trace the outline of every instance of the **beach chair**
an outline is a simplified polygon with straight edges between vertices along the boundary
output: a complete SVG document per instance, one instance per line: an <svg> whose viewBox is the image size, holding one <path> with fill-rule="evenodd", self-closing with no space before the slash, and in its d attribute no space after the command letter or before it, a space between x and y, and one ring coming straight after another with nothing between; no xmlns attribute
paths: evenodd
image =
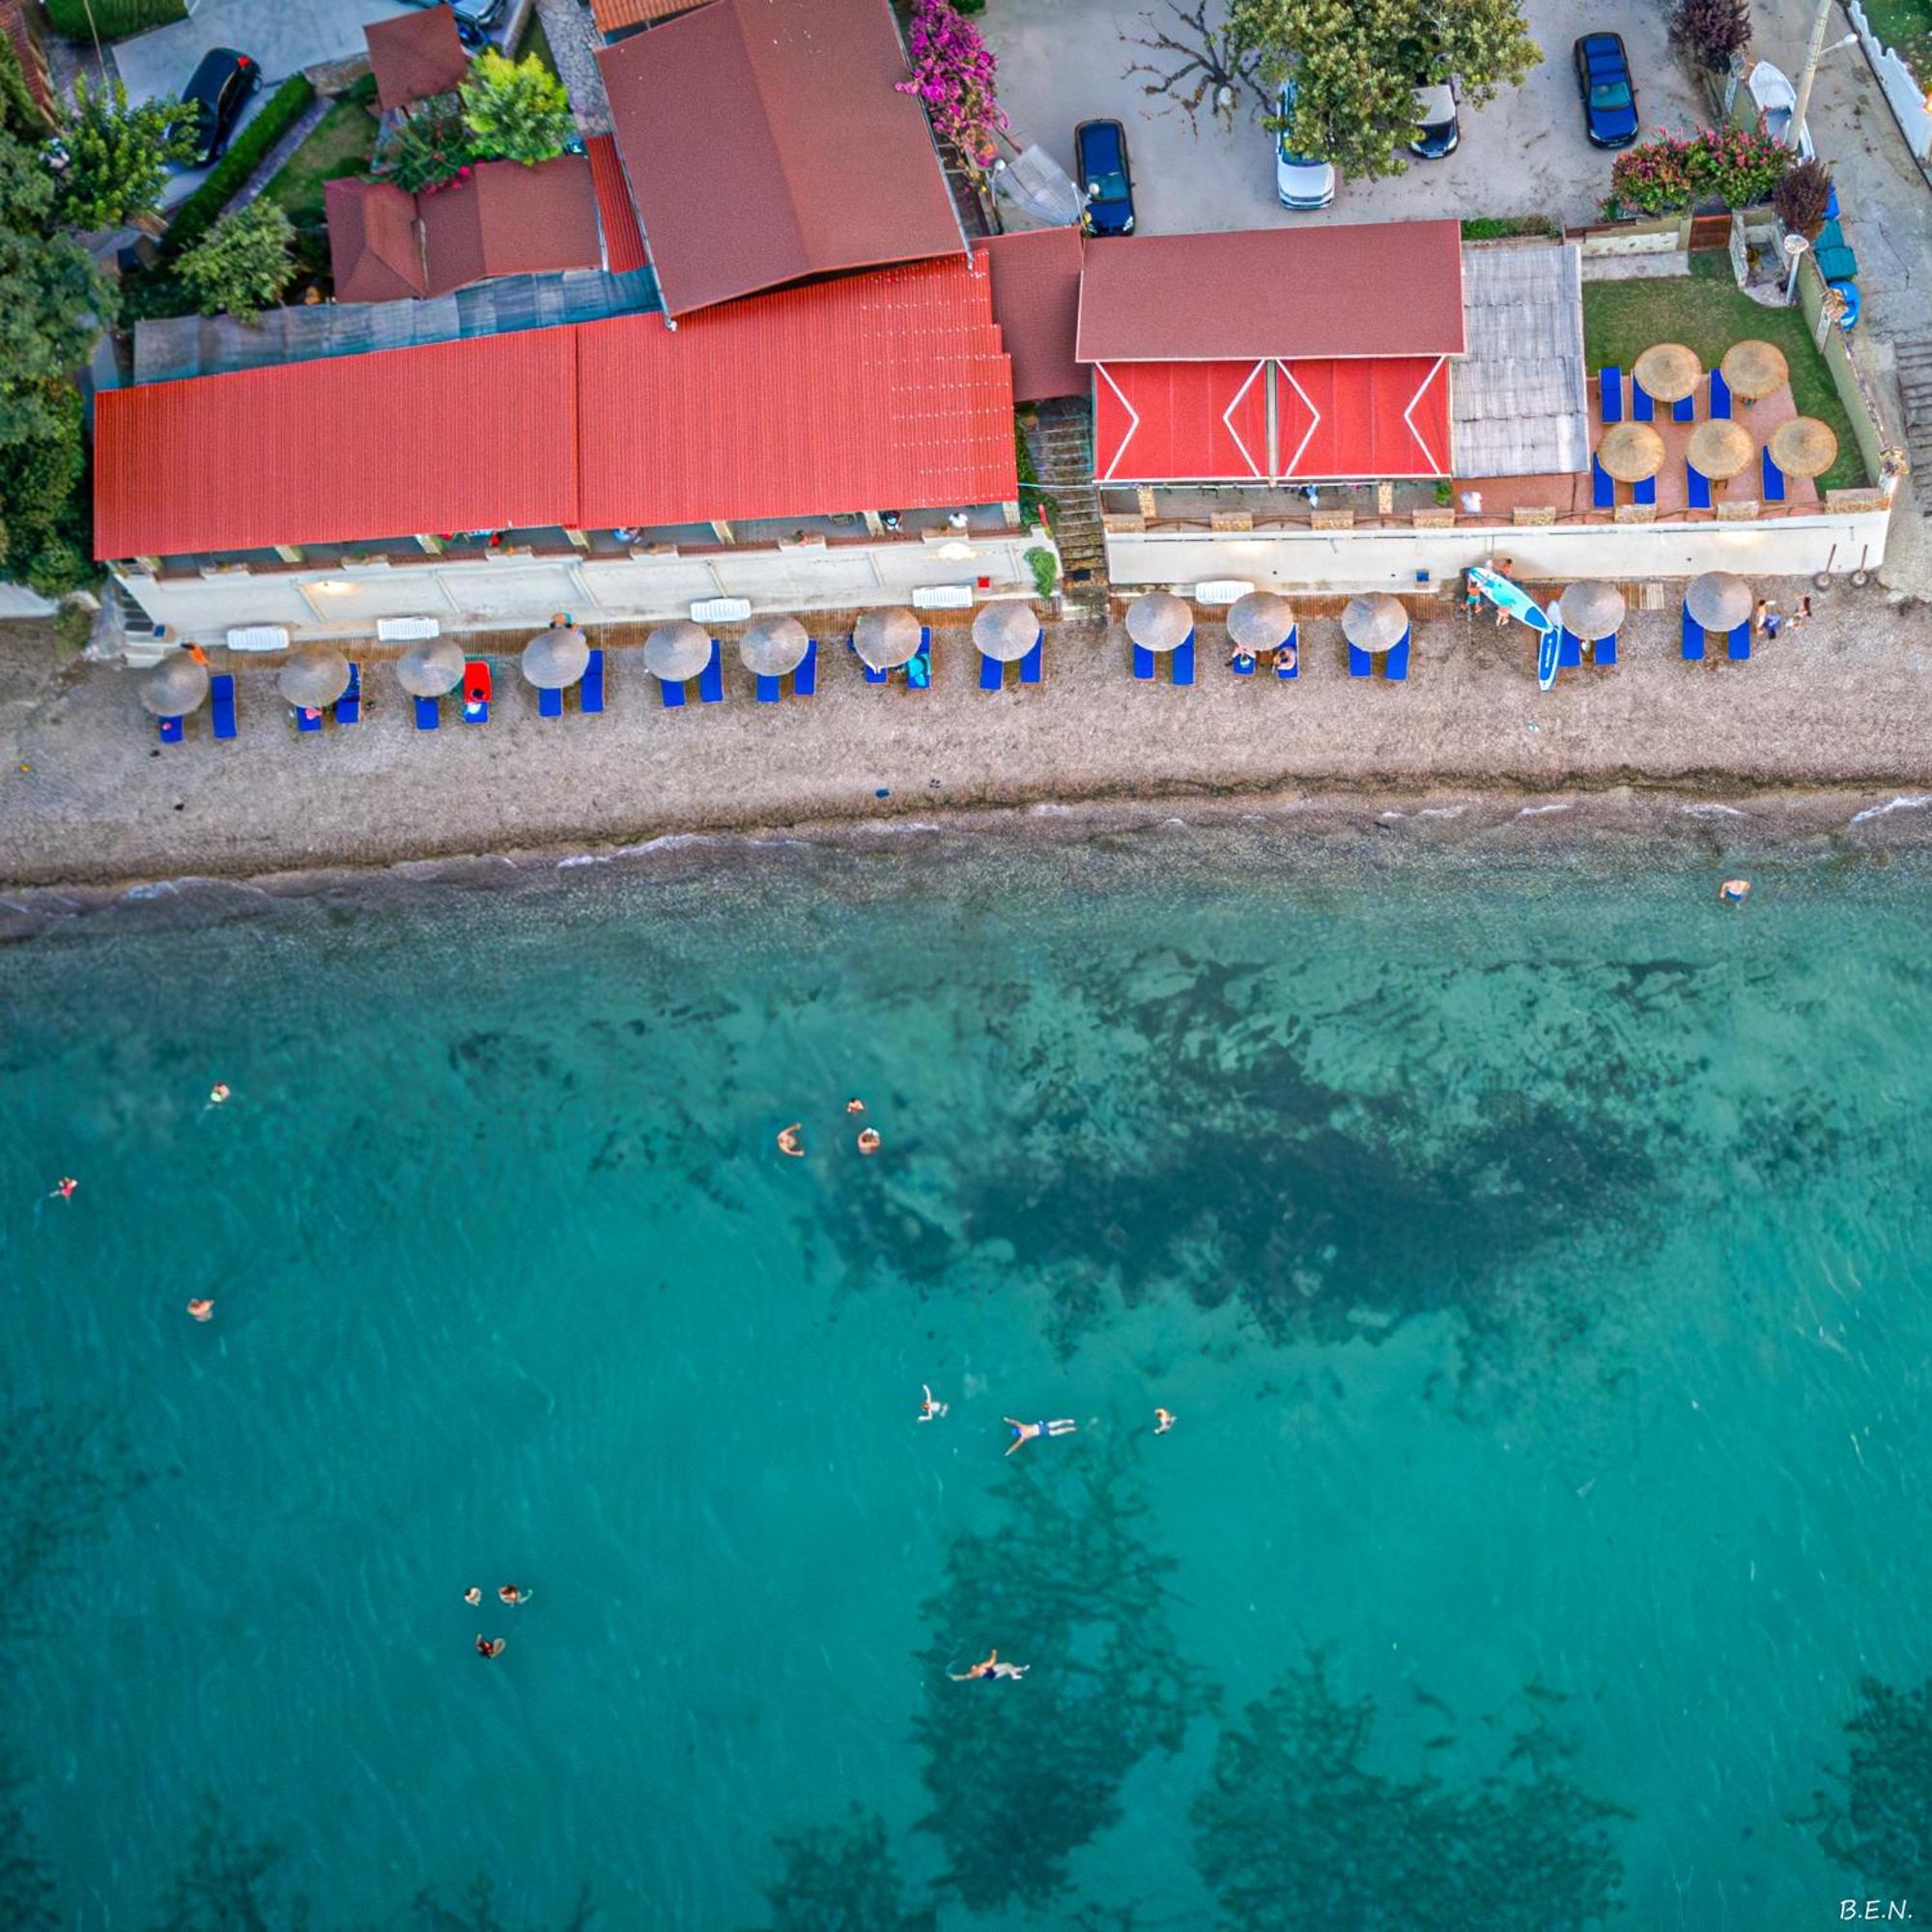
<svg viewBox="0 0 1932 1932"><path fill-rule="evenodd" d="M1762 485L1762 498L1768 502L1782 502L1786 500L1786 480L1784 474L1774 460L1770 449L1767 445L1761 452Z"/></svg>
<svg viewBox="0 0 1932 1932"><path fill-rule="evenodd" d="M1747 619L1731 631L1728 636L1726 656L1731 661L1748 661L1751 655L1751 621Z"/></svg>
<svg viewBox="0 0 1932 1932"><path fill-rule="evenodd" d="M1709 378L1710 398L1709 412L1712 419L1729 419L1733 413L1732 396L1727 384L1719 369L1713 369Z"/></svg>
<svg viewBox="0 0 1932 1932"><path fill-rule="evenodd" d="M551 719L562 718L564 710L563 694L561 689L550 688L538 688L538 710L540 718Z"/></svg>
<svg viewBox="0 0 1932 1932"><path fill-rule="evenodd" d="M1384 655L1383 677L1390 681L1406 681L1408 674L1410 650L1411 632L1406 628L1401 638Z"/></svg>
<svg viewBox="0 0 1932 1932"><path fill-rule="evenodd" d="M1654 506L1657 501L1657 482L1654 476L1636 482L1634 486L1634 499L1636 504Z"/></svg>
<svg viewBox="0 0 1932 1932"><path fill-rule="evenodd" d="M1595 640L1591 646L1592 662L1598 668L1613 668L1617 661L1617 638L1612 636Z"/></svg>
<svg viewBox="0 0 1932 1932"><path fill-rule="evenodd" d="M1298 626L1293 626L1284 640L1285 644L1293 648L1294 654L1292 662L1286 667L1276 666L1277 680L1286 681L1297 679L1299 667L1298 654Z"/></svg>
<svg viewBox="0 0 1932 1932"><path fill-rule="evenodd" d="M933 661L931 634L929 628L922 627L920 647L906 668L908 690L926 690L930 688Z"/></svg>
<svg viewBox="0 0 1932 1932"><path fill-rule="evenodd" d="M982 653L979 675L979 689L983 692L997 692L1003 688L1004 678L1004 663Z"/></svg>
<svg viewBox="0 0 1932 1932"><path fill-rule="evenodd" d="M1196 657L1196 642L1194 631L1190 630L1188 637L1172 652L1172 682L1178 686L1191 686L1195 680Z"/></svg>
<svg viewBox="0 0 1932 1932"><path fill-rule="evenodd" d="M1350 642L1347 646L1349 665L1349 672L1351 677L1368 678L1374 675L1374 656L1369 652Z"/></svg>
<svg viewBox="0 0 1932 1932"><path fill-rule="evenodd" d="M1676 400L1671 406L1671 418L1675 423L1690 423L1694 421L1694 393Z"/></svg>
<svg viewBox="0 0 1932 1932"><path fill-rule="evenodd" d="M1234 674L1240 676L1253 676L1256 669L1256 658L1252 652L1242 650L1231 656L1230 668Z"/></svg>
<svg viewBox="0 0 1932 1932"><path fill-rule="evenodd" d="M465 723L478 724L488 723L493 693L490 667L481 659L467 661L461 689L463 700L462 715Z"/></svg>
<svg viewBox="0 0 1932 1932"><path fill-rule="evenodd" d="M418 696L414 698L414 724L419 731L439 729L440 717L440 701L437 697Z"/></svg>
<svg viewBox="0 0 1932 1932"><path fill-rule="evenodd" d="M1594 510L1613 509L1615 505L1615 483L1593 454L1592 463L1592 501Z"/></svg>
<svg viewBox="0 0 1932 1932"><path fill-rule="evenodd" d="M1606 427L1620 423L1623 418L1622 370L1613 366L1600 369L1600 414L1602 423Z"/></svg>
<svg viewBox="0 0 1932 1932"><path fill-rule="evenodd" d="M1681 656L1688 661L1701 661L1705 654L1705 632L1686 608L1682 613L1681 636Z"/></svg>
<svg viewBox="0 0 1932 1932"><path fill-rule="evenodd" d="M1580 668L1582 657L1582 639L1565 625L1559 634L1557 662L1559 668Z"/></svg>
<svg viewBox="0 0 1932 1932"><path fill-rule="evenodd" d="M213 737L218 740L232 740L238 736L236 689L234 675L220 672L211 678L210 696Z"/></svg>
<svg viewBox="0 0 1932 1932"><path fill-rule="evenodd" d="M168 745L183 743L185 734L185 720L181 717L158 719L158 739L161 744Z"/></svg>
<svg viewBox="0 0 1932 1932"><path fill-rule="evenodd" d="M683 708L687 701L685 687L682 681L659 679L659 684L662 708Z"/></svg>
<svg viewBox="0 0 1932 1932"><path fill-rule="evenodd" d="M293 711L294 721L298 731L305 734L322 732L323 717L319 707L294 706Z"/></svg>
<svg viewBox="0 0 1932 1932"><path fill-rule="evenodd" d="M793 691L795 696L810 696L816 694L817 646L815 640L809 640L807 653L793 672Z"/></svg>
<svg viewBox="0 0 1932 1932"><path fill-rule="evenodd" d="M867 684L882 685L888 683L890 674L887 670L873 668L869 665L863 665L864 679Z"/></svg>
<svg viewBox="0 0 1932 1932"><path fill-rule="evenodd" d="M1152 680L1156 673L1155 654L1150 649L1136 643L1133 647L1133 662L1132 674L1138 680Z"/></svg>
<svg viewBox="0 0 1932 1932"><path fill-rule="evenodd" d="M763 704L779 703L782 696L782 677L778 675L754 674L754 697L756 702Z"/></svg>
<svg viewBox="0 0 1932 1932"><path fill-rule="evenodd" d="M707 704L722 701L724 695L722 649L715 637L711 642L711 654L706 666L699 675L697 682L700 701Z"/></svg>
<svg viewBox="0 0 1932 1932"><path fill-rule="evenodd" d="M1634 376L1632 382L1632 399L1631 417L1633 421L1648 422L1654 420L1655 407L1653 400Z"/></svg>
<svg viewBox="0 0 1932 1932"><path fill-rule="evenodd" d="M580 711L588 714L601 713L605 707L605 658L602 648L591 648L585 669L580 684Z"/></svg>
<svg viewBox="0 0 1932 1932"><path fill-rule="evenodd" d="M1033 646L1020 662L1020 681L1022 685L1038 685L1043 679L1043 655L1044 639L1042 631Z"/></svg>
<svg viewBox="0 0 1932 1932"><path fill-rule="evenodd" d="M1688 503L1690 509L1711 509L1712 503L1710 480L1692 467L1687 465Z"/></svg>
<svg viewBox="0 0 1932 1932"><path fill-rule="evenodd" d="M351 661L348 666L349 681L344 693L334 705L337 725L348 725L359 723L361 691L360 684L360 668L357 663Z"/></svg>

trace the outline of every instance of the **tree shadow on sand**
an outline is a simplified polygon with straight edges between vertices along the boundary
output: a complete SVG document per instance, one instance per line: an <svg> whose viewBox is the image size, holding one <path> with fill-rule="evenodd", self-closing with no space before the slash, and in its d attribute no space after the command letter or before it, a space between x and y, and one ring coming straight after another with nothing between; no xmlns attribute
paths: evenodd
<svg viewBox="0 0 1932 1932"><path fill-rule="evenodd" d="M1833 1788L1815 1793L1813 1812L1799 1822L1816 1825L1819 1844L1832 1861L1857 1875L1867 1889L1896 1896L1907 1895L1932 1874L1932 1679L1907 1691L1869 1676L1860 1683L1861 1705L1845 1724L1848 1747L1845 1769L1832 1772Z"/></svg>

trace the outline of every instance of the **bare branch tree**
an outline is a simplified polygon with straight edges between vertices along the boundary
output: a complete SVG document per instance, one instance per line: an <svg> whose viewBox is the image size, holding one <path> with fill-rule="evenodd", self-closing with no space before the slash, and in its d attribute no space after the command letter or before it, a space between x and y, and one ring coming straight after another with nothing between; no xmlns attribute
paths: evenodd
<svg viewBox="0 0 1932 1932"><path fill-rule="evenodd" d="M1158 104L1157 111L1177 110L1185 114L1197 136L1204 108L1232 128L1243 94L1249 94L1264 110L1271 104L1256 74L1253 56L1239 47L1226 20L1211 26L1206 16L1216 0L1165 0L1166 19L1150 11L1140 15L1145 32L1121 31L1122 43L1155 57L1131 61L1122 77L1145 76L1142 92Z"/></svg>

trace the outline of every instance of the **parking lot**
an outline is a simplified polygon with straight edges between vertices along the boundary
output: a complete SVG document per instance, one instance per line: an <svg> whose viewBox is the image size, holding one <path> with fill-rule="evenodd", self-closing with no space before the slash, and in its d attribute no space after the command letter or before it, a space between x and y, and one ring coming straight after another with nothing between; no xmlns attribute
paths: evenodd
<svg viewBox="0 0 1932 1932"><path fill-rule="evenodd" d="M1486 110L1462 112L1462 147L1443 160L1411 162L1406 175L1383 181L1343 181L1332 208L1318 213L1290 213L1275 199L1272 136L1261 125L1251 98L1241 103L1233 129L1204 111L1198 135L1184 114L1147 98L1148 76L1125 74L1130 62L1156 58L1125 43L1122 35L1149 31L1150 18L1170 31L1186 32L1163 2L1150 12L1133 0L993 0L982 19L987 42L1000 59L999 95L1021 147L1037 141L1070 172L1073 127L1082 119L1111 115L1126 124L1141 233L1244 229L1280 223L1549 213L1572 225L1594 219L1607 187L1611 156L1586 141L1570 60L1572 42L1584 32L1608 28L1624 35L1645 127L1690 130L1707 121L1700 96L1666 38L1664 6L1617 7L1601 0L1528 0L1528 19L1546 58L1521 89L1505 89Z"/></svg>

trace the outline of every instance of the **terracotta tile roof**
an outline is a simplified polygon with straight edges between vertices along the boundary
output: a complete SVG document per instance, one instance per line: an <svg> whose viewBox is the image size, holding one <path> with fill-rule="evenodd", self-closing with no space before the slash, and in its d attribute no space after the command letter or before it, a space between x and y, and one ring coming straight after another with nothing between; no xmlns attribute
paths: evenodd
<svg viewBox="0 0 1932 1932"><path fill-rule="evenodd" d="M691 10L704 0L591 0L591 10L598 32L608 35L649 24Z"/></svg>
<svg viewBox="0 0 1932 1932"><path fill-rule="evenodd" d="M895 89L909 73L888 0L713 0L711 4L606 48L599 55L622 156L668 309L674 315L819 274L941 256L966 246L922 106Z"/></svg>
<svg viewBox="0 0 1932 1932"><path fill-rule="evenodd" d="M1270 356L1351 357L1464 352L1460 225L1454 219L1115 239L1098 242L1084 251L1076 354L1081 362L1203 360Z"/></svg>
<svg viewBox="0 0 1932 1932"><path fill-rule="evenodd" d="M975 247L991 265L993 313L1013 364L1014 401L1023 403L1088 393L1092 377L1074 356L1083 254L1082 238L1078 229L1065 228L1012 233L975 242Z"/></svg>
<svg viewBox="0 0 1932 1932"><path fill-rule="evenodd" d="M423 231L429 293L433 298L494 276L599 268L603 260L596 197L589 163L584 156L566 155L529 166L509 160L476 164L465 180L416 198L417 215Z"/></svg>
<svg viewBox="0 0 1932 1932"><path fill-rule="evenodd" d="M96 406L96 542L100 557L259 548L281 543L353 541L486 527L540 526L567 520L576 491L576 417L568 405L576 374L572 329L527 331L102 392Z"/></svg>
<svg viewBox="0 0 1932 1932"><path fill-rule="evenodd" d="M606 268L612 273L625 273L645 267L648 257L616 144L611 134L590 135L586 144L604 239Z"/></svg>
<svg viewBox="0 0 1932 1932"><path fill-rule="evenodd" d="M325 184L326 214L335 293L338 300L363 302L425 297L428 289L414 197L388 183L340 178Z"/></svg>
<svg viewBox="0 0 1932 1932"><path fill-rule="evenodd" d="M56 99L44 57L32 33L27 16L25 0L0 0L0 30L12 44L30 97L43 113L52 115Z"/></svg>
<svg viewBox="0 0 1932 1932"><path fill-rule="evenodd" d="M820 284L728 306L670 328L654 314L105 391L98 404L95 496L97 555L179 554L489 527L609 527L1010 500L1016 493L1009 366L992 318L988 271L960 258Z"/></svg>
<svg viewBox="0 0 1932 1932"><path fill-rule="evenodd" d="M416 100L454 91L468 75L469 57L459 38L453 10L445 4L365 24L364 31L382 109L389 113Z"/></svg>

